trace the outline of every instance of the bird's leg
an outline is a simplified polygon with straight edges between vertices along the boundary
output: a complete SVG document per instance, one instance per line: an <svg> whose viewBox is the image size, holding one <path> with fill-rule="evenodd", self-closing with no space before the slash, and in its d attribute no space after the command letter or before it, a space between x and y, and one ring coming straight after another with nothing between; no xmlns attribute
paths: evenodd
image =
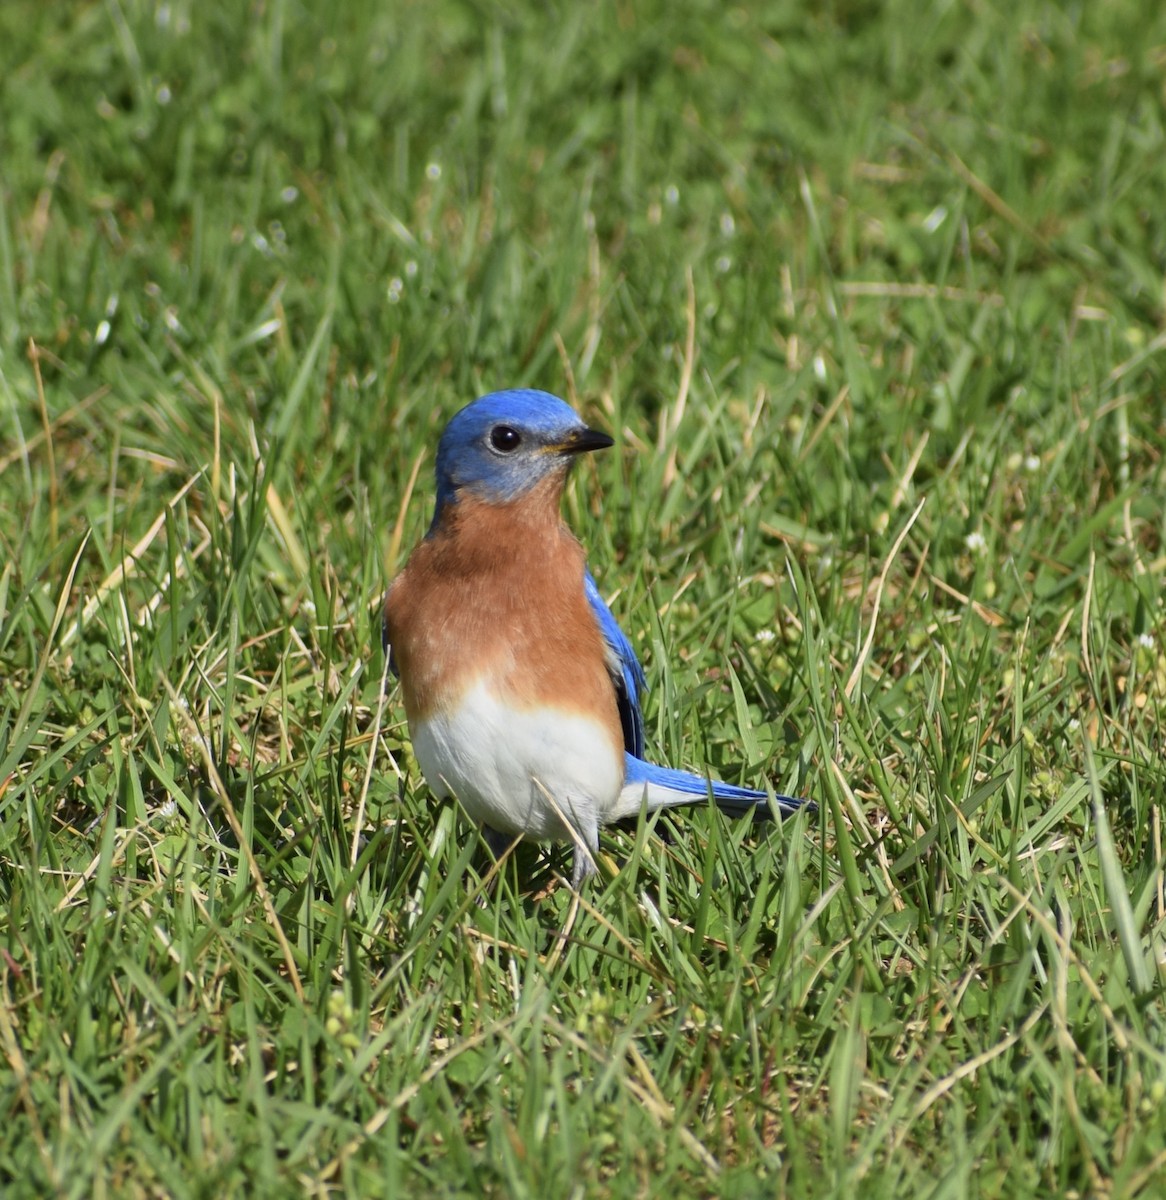
<svg viewBox="0 0 1166 1200"><path fill-rule="evenodd" d="M491 853L496 860L500 861L511 848L516 845L520 838L497 830L484 823L481 827L482 837Z"/></svg>
<svg viewBox="0 0 1166 1200"><path fill-rule="evenodd" d="M481 827L482 836L490 853L495 860L497 872L504 858L518 843L520 837L499 831L483 823Z"/></svg>
<svg viewBox="0 0 1166 1200"><path fill-rule="evenodd" d="M573 890L579 892L583 884L589 877L597 872L596 858L598 851L598 839L597 834L592 838L586 839L577 836L573 850L573 866L571 884Z"/></svg>
<svg viewBox="0 0 1166 1200"><path fill-rule="evenodd" d="M578 812L573 805L567 804L570 815L538 778L532 776L532 785L559 818L573 845L573 865L571 886L577 893L583 882L597 870L596 859L598 852L598 822L595 816L584 809Z"/></svg>
<svg viewBox="0 0 1166 1200"><path fill-rule="evenodd" d="M571 882L571 886L574 891L578 892L587 878L596 872L596 867L591 855L582 848L576 847L573 852L573 866Z"/></svg>

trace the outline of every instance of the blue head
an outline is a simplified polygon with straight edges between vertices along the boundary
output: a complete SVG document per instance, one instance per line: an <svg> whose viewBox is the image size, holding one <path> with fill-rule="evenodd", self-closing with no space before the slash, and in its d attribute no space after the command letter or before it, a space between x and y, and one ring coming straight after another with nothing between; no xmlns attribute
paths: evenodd
<svg viewBox="0 0 1166 1200"><path fill-rule="evenodd" d="M613 440L607 435L589 428L567 404L549 393L533 390L508 390L485 395L460 410L448 423L439 442L436 464L437 514L461 492L494 504L515 500L556 472L564 477L576 454L612 446Z"/></svg>

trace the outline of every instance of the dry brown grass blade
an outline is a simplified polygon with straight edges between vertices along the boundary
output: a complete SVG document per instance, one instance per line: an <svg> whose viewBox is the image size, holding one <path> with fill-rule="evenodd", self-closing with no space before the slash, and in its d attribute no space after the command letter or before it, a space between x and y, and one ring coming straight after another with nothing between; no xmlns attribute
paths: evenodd
<svg viewBox="0 0 1166 1200"><path fill-rule="evenodd" d="M861 676L872 647L880 609L882 596L890 569L907 535L920 514L926 502L926 496L919 503L899 533L883 565L878 580L867 636L844 690L846 697L850 699Z"/></svg>

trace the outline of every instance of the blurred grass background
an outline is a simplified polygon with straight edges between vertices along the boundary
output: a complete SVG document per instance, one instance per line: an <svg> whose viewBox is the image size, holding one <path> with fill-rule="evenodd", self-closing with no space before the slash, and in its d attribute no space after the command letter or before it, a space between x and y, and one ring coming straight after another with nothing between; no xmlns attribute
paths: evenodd
<svg viewBox="0 0 1166 1200"><path fill-rule="evenodd" d="M7 1196L454 1195L1158 1196L1166 1186L1162 827L1166 209L1166 10L1145 2L651 4L142 2L9 3L0 8L0 934L0 1174ZM606 869L562 941L570 898L524 850L481 905L486 860L464 818L432 804L411 758L395 693L382 710L377 601L430 516L433 447L445 419L479 392L521 384L557 391L618 440L579 473L565 506L606 596L646 662L650 748L656 759L816 797L821 813L762 833L695 810L664 844L649 827L605 837Z"/></svg>

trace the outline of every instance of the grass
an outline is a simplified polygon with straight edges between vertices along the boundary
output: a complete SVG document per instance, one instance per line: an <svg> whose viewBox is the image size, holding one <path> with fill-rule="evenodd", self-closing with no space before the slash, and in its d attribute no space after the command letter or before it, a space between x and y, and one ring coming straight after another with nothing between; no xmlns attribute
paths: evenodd
<svg viewBox="0 0 1166 1200"><path fill-rule="evenodd" d="M6 1196L481 1195L1156 1196L1166 1187L1164 642L1166 15L1151 3L964 5L371 5L105 2L0 8L0 783L0 1173ZM429 518L434 440L448 415L478 392L518 384L558 391L618 440L578 474L565 505L605 593L647 664L649 745L659 759L816 797L819 813L761 833L703 811L604 838L604 866L563 942L570 898L523 849L485 897L486 857L463 817L430 801L412 758L396 693L382 707L377 599Z"/></svg>

